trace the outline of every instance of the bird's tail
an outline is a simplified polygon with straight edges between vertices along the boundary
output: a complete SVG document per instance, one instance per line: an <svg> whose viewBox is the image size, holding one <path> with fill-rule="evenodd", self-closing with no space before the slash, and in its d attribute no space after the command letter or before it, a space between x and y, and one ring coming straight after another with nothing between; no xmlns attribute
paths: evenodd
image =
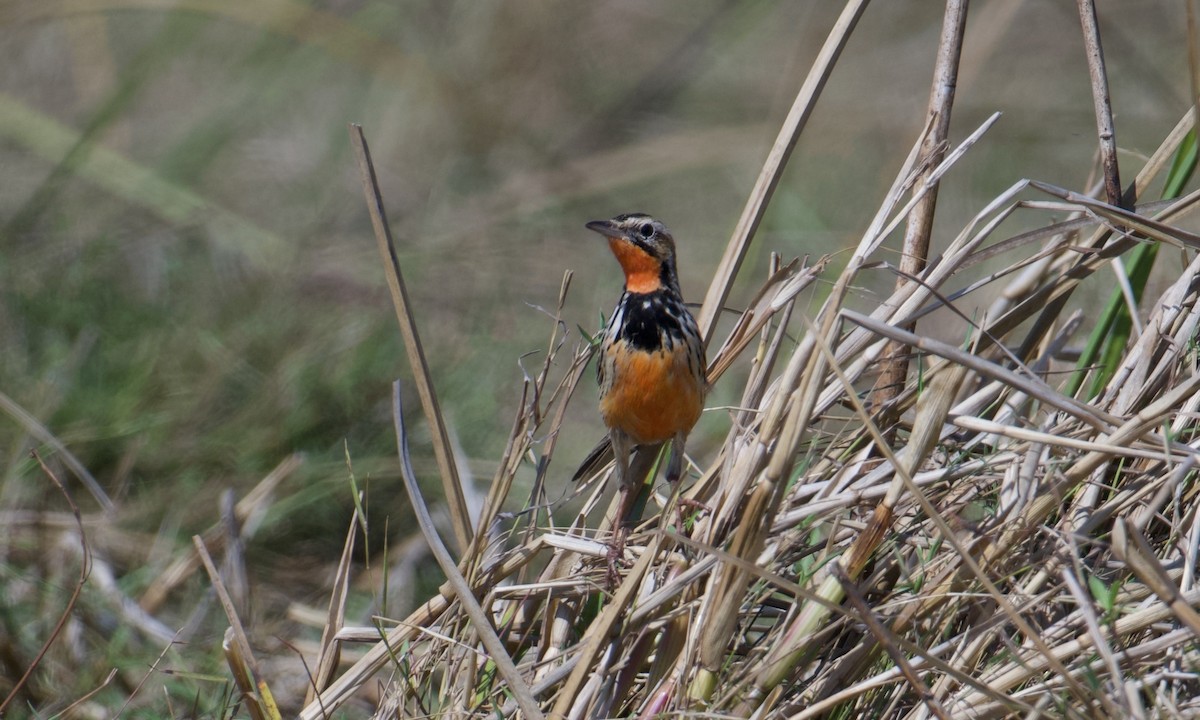
<svg viewBox="0 0 1200 720"><path fill-rule="evenodd" d="M613 459L611 440L606 434L595 447L590 451L572 477L572 482L579 482L602 471Z"/></svg>
<svg viewBox="0 0 1200 720"><path fill-rule="evenodd" d="M605 436L588 454L572 477L572 482L578 482L602 471L614 459L610 437ZM663 443L648 444L634 447L630 463L630 477L635 484L643 482L653 467L659 456Z"/></svg>

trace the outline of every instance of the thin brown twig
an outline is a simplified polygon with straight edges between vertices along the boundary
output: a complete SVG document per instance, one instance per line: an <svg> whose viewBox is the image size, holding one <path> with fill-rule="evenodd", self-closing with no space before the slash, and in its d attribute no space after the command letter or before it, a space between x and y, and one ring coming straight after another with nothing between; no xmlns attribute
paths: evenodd
<svg viewBox="0 0 1200 720"><path fill-rule="evenodd" d="M931 127L925 135L922 150L923 169L913 189L914 194L924 192L919 202L908 215L902 253L899 264L900 274L896 281L896 291L901 290L908 281L906 276L917 276L923 271L927 263L938 192L938 181L929 179L933 170L942 161L946 149L968 9L968 0L947 0L934 71L928 111ZM873 395L872 406L880 409L898 396L908 374L909 364L909 349L898 343L889 343ZM914 331L915 323L905 327Z"/></svg>
<svg viewBox="0 0 1200 720"><path fill-rule="evenodd" d="M42 459L35 449L30 455L37 461L43 472L52 482L66 500L74 516L79 534L82 558L79 576L65 607L43 645L21 677L0 704L0 718L5 710L21 691L56 640L61 634L74 609L83 587L89 577L92 561L91 551L88 544L80 511L70 494L62 483Z"/></svg>
<svg viewBox="0 0 1200 720"><path fill-rule="evenodd" d="M1128 209L1134 199L1123 196L1119 173L1115 132L1112 116L1111 101L1099 28L1094 0L1077 0L1090 79L1104 180L1105 196L1110 205Z"/></svg>
<svg viewBox="0 0 1200 720"><path fill-rule="evenodd" d="M161 663L175 643L175 638L172 642L167 644L159 654L122 705L112 717L119 718L138 694L144 685L157 670L160 663ZM176 636L180 634L177 631Z"/></svg>
<svg viewBox="0 0 1200 720"><path fill-rule="evenodd" d="M95 687L63 709L59 716L68 718L73 716L75 709L83 706L86 702L111 684L113 680L118 674L118 670L114 667L99 685ZM142 683L138 684L139 689L146 679L153 671L153 667L143 678ZM137 691L137 687L126 701L126 706ZM118 713L113 717L119 717L120 713Z"/></svg>

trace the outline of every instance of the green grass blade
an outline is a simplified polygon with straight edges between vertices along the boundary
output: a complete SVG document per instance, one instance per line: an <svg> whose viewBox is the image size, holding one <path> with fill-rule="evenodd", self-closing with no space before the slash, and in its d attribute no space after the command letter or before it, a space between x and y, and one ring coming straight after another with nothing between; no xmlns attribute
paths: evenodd
<svg viewBox="0 0 1200 720"><path fill-rule="evenodd" d="M1086 397L1095 397L1106 385L1116 370L1130 336L1132 325L1129 308L1121 291L1117 289L1113 293L1102 312L1078 362L1074 373L1065 391L1068 396L1075 396L1092 366L1097 368ZM1195 132L1191 131L1187 136L1176 153L1162 192L1162 199L1176 199L1194 171L1197 163L1197 145ZM1156 257L1158 244L1145 244L1133 249L1126 263L1126 269L1135 300L1140 301Z"/></svg>

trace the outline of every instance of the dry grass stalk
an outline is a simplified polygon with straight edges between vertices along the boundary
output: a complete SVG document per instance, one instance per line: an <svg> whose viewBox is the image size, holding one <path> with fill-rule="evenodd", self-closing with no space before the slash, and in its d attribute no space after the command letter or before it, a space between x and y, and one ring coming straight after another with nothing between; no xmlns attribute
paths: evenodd
<svg viewBox="0 0 1200 720"><path fill-rule="evenodd" d="M542 715L537 705L483 610L475 598L471 588L459 570L439 536L421 495L416 476L409 459L407 437L402 417L400 397L400 385L397 381L393 386L394 410L393 416L396 428L397 442L401 457L402 476L420 526L430 544L435 557L445 573L460 605L473 624L473 632L477 634L508 686L509 691L516 696L519 705L527 717L540 720Z"/></svg>
<svg viewBox="0 0 1200 720"><path fill-rule="evenodd" d="M716 328L716 323L753 237L795 145L834 67L869 0L848 0L840 16L828 36L795 100L760 173L704 299L697 321L706 345L710 343Z"/></svg>
<svg viewBox="0 0 1200 720"><path fill-rule="evenodd" d="M226 588L220 573L213 562L201 537L197 534L192 540L230 624L225 633L222 646L229 667L248 710L254 720L279 720L281 715L273 695L263 676L252 650L246 633L235 605Z"/></svg>
<svg viewBox="0 0 1200 720"><path fill-rule="evenodd" d="M925 169L917 182L925 196L908 217L896 284L898 289L923 270L927 262L937 197L937 185L925 188L929 183L926 177L935 165L942 161L947 143L967 15L968 0L947 0L936 59L928 112L932 130L925 136L922 149ZM880 408L898 395L908 374L909 362L906 348L897 344L890 344L885 354L886 358L876 383L872 404Z"/></svg>
<svg viewBox="0 0 1200 720"><path fill-rule="evenodd" d="M360 176L379 251L384 262L385 273L413 375L426 419L430 426L433 446L457 544L465 552L473 537L470 520L449 437L420 339L414 315L400 269L398 256L367 144L361 126L351 124L349 130L359 169Z"/></svg>
<svg viewBox="0 0 1200 720"><path fill-rule="evenodd" d="M345 625L345 604L348 596L354 546L360 518L356 516L350 522L343 550L335 576L333 592L331 594L328 613L322 632L315 672L306 695L305 705L312 703L317 695L327 687L332 679L340 661L341 649L339 634Z"/></svg>
<svg viewBox="0 0 1200 720"><path fill-rule="evenodd" d="M1113 122L1110 96L1099 27L1094 0L1077 0L1093 96L1101 161L1104 179L1105 197L1110 205L1122 206L1122 189L1118 168L1117 147Z"/></svg>

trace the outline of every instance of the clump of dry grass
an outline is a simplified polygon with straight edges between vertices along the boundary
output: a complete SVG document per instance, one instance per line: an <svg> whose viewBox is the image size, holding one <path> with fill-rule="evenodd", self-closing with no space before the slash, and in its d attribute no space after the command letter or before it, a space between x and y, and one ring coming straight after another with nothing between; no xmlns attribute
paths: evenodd
<svg viewBox="0 0 1200 720"><path fill-rule="evenodd" d="M554 324L543 367L526 379L523 404L469 545L455 562L425 517L422 524L451 581L410 616L372 630L341 629L330 641L371 640L368 652L321 691L300 717L325 717L381 671L388 679L378 717L425 715L596 717L696 713L742 717L1123 717L1182 716L1200 712L1196 561L1200 539L1195 467L1200 378L1195 372L1200 260L1187 261L1175 281L1144 307L1148 315L1115 364L1078 369L1073 394L1063 393L1057 370L1081 318L1062 309L1077 285L1141 242L1172 245L1194 256L1200 239L1176 226L1200 193L1167 203L1135 205L1150 182L1163 174L1193 126L1190 112L1164 141L1121 198L1127 209L1037 182L1020 181L983 209L922 271L867 313L848 308L850 290L866 271L879 267L883 240L921 208L941 177L984 135L994 117L955 148L922 135L819 311L809 320L792 312L796 297L829 263L779 263L712 357L713 380L751 349L751 369L724 444L698 467L682 494L707 510L682 512L673 488L647 493L645 519L629 540L631 562L617 588L605 586L605 472L585 484L583 509L567 520L549 511L545 483L568 463L550 464L563 412L592 351L586 342L565 358L562 323ZM827 71L818 67L784 130L708 296L722 302L790 147ZM997 298L957 346L905 329L937 308L963 308L984 292ZM893 391L864 401L890 342L909 349L921 362ZM538 479L519 516L501 514L523 462L535 465ZM1005 238L997 229L1010 217L1043 218L1041 229ZM974 281L962 280L968 267L1002 259L1008 264ZM832 62L844 38L834 36L822 62ZM428 513L409 477L419 517ZM398 420L398 441L406 457L407 436Z"/></svg>
<svg viewBox="0 0 1200 720"><path fill-rule="evenodd" d="M585 504L570 518L552 498L578 458L555 456L566 404L586 371L589 346L574 347L563 323L567 276L544 356L529 371L520 412L480 515L469 515L418 338L398 274L392 279L445 494L449 549L425 521L425 531L451 582L405 620L382 618L371 628L346 628L347 598L360 517L352 517L316 660L308 668L307 718L340 714L355 691L379 690L378 714L650 715L655 713L806 716L1185 715L1194 713L1195 558L1200 546L1194 483L1195 262L1184 262L1169 288L1142 299L1137 254L1169 244L1192 254L1199 239L1179 228L1195 199L1137 204L1172 156L1188 157L1185 118L1125 192L1119 183L1097 33L1086 22L1104 171L1087 196L1025 181L999 196L924 266L937 183L985 135L986 125L954 149L947 144L950 98L934 96L929 123L857 248L848 257L774 263L731 331L715 325L788 156L864 3L852 0L787 119L706 296L701 317L711 338L715 383L738 360L750 370L721 448L704 448L683 491L709 510L680 515L672 487L646 493L646 520L631 541L629 565L619 588L605 584L606 478L600 474L579 489ZM283 688L249 638L270 635L252 616L243 547L300 457L289 457L238 503L223 493L222 518L182 551L167 551L165 537L116 528L113 498L34 415L0 393L0 408L78 477L102 515L23 509L0 514L4 562L37 570L10 576L0 651L0 711L86 716L133 713L163 701L147 680L185 677L219 641L200 629L213 595L200 592L170 608L204 563L233 628L223 646L244 702L222 697L214 716L275 716L305 694ZM86 179L108 177L109 190L176 223L191 224L208 203L171 182L149 182L170 192L144 192L147 175L97 145L77 172ZM1063 309L1076 286L1113 270L1133 329L1127 340L1105 316L1086 315L1111 341L1089 343L1079 373L1060 375L1084 318ZM888 272L900 227L905 228L898 289L864 313L859 289L871 273ZM250 237L256 263L278 238L216 210L217 240ZM918 319L947 305L972 322L956 348ZM956 45L951 0L934 82L952 90ZM49 127L56 162L85 141L10 108L22 128ZM165 696L169 715L206 713L195 683ZM833 289L821 310L805 317L793 307L802 292L825 279ZM656 148L652 161L697 163L691 140ZM376 42L359 43L361 58L398 58ZM589 156L555 178L604 171ZM1040 228L1008 238L1001 233L1010 217ZM632 166L647 148L611 155L612 166ZM82 359L95 334L82 333L70 354ZM516 477L533 467L537 482L525 495ZM92 678L83 656L102 656L104 671ZM192 673L214 695L223 678ZM134 659L128 635L158 660ZM407 477L407 433L397 427ZM982 315L980 295L1001 298ZM136 449L115 476L127 476ZM427 509L411 481L415 508Z"/></svg>
<svg viewBox="0 0 1200 720"><path fill-rule="evenodd" d="M346 604L357 520L352 520L302 718L333 717L351 696L383 678L376 715L587 717L673 714L809 717L1187 716L1198 712L1196 559L1200 552L1194 421L1200 401L1200 376L1195 375L1200 259L1191 259L1159 297L1140 300L1146 316L1112 361L1057 375L1083 319L1064 310L1073 291L1093 274L1115 268L1137 319L1136 292L1115 260L1140 243L1175 246L1194 256L1200 239L1177 226L1200 194L1162 203L1137 203L1183 145L1194 121L1189 112L1118 198L1112 142L1103 159L1107 203L1038 182L1021 181L990 203L923 267L902 264L897 290L864 313L854 290L867 273L890 267L882 244L903 225L907 250L928 239L937 183L986 133L994 117L953 148L945 142L951 97L935 88L929 123L813 317L794 312L798 296L826 273L834 259L774 261L760 288L723 337L715 325L786 159L864 4L851 1L786 121L709 290L701 321L712 338L710 377L717 382L739 358L751 366L723 444L697 464L684 488L645 488L643 522L629 539L629 564L616 588L606 587L607 471L581 485L582 507L567 519L546 487L573 470L570 457L553 461L566 406L587 368L591 345L570 346L562 314L571 275L564 279L543 362L524 380L523 401L481 511L472 519L466 509L397 263L364 142L358 148L372 213L437 453L457 558L438 535L413 476L397 394L395 415L401 464L419 521L449 581L403 620L379 618L376 628L346 627ZM227 569L240 567L239 540L280 478L295 469L292 458L247 498L150 586L140 604L147 613L203 561L233 628L224 647L251 716L276 717L279 713L240 622L245 582L218 572L208 553L224 550ZM936 339L918 321L936 310L957 312L971 330L958 346ZM518 472L531 465L537 473L528 496L512 498ZM999 229L1014 216L1041 228L1006 238ZM942 51L961 43L961 23L946 22ZM980 296L996 298L982 315L969 310ZM884 366L893 385L876 387Z"/></svg>

